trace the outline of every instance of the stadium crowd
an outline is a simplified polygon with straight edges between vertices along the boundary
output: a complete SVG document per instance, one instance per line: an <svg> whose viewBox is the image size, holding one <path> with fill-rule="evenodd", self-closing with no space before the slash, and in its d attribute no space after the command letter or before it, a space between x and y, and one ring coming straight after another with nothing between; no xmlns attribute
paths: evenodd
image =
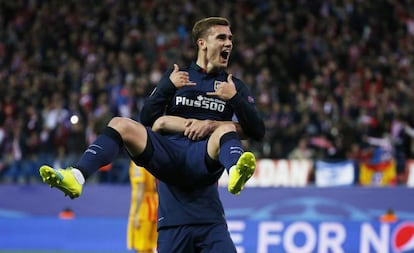
<svg viewBox="0 0 414 253"><path fill-rule="evenodd" d="M396 159L398 169L402 170L406 159L414 158L414 151L412 143L414 122L414 20L414 1L313 0L271 1L262 0L236 1L145 0L141 1L99 0L18 0L0 1L0 181L25 183L39 180L38 165L47 163L57 167L64 167L75 162L84 149L113 116L118 115L139 119L140 107L164 71L175 63L184 66L196 58L189 31L197 18L208 16L224 16L230 19L235 36L230 71L248 84L265 119L267 131L264 141L245 143L261 158L358 159L370 159L377 148ZM124 154L115 165L119 168L101 173L97 181L122 183L128 181L128 159Z"/></svg>

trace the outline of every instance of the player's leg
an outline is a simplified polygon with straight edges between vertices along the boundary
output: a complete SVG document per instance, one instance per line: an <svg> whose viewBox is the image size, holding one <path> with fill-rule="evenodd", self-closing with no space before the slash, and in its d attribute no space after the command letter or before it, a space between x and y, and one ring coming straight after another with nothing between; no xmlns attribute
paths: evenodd
<svg viewBox="0 0 414 253"><path fill-rule="evenodd" d="M166 183L182 187L191 185L193 181L191 176L185 166L186 154L190 142L187 138L175 139L170 139L147 128L147 143L143 152L138 155L131 155L131 159L138 165L143 167L158 179Z"/></svg>
<svg viewBox="0 0 414 253"><path fill-rule="evenodd" d="M132 155L138 155L145 149L147 141L147 129L141 124L128 118L114 117L105 129L85 151L76 165L65 169L54 169L46 165L40 167L40 174L44 182L48 184L52 187L56 187L72 198L79 197L82 191L82 186L86 179L102 167L112 162L116 157L123 146Z"/></svg>
<svg viewBox="0 0 414 253"><path fill-rule="evenodd" d="M136 252L143 253L153 253L156 248L157 233L156 228L156 222L147 220L142 220L141 219L139 228L135 228L135 233L133 238L134 242L132 247L130 248L136 250Z"/></svg>
<svg viewBox="0 0 414 253"><path fill-rule="evenodd" d="M174 226L162 228L158 231L158 235L157 246L158 253L169 253L173 252L180 253L196 253L194 242L193 229L194 225L184 225L180 226Z"/></svg>
<svg viewBox="0 0 414 253"><path fill-rule="evenodd" d="M150 244L151 252L151 253L155 253L157 248L157 240L158 236L157 227L157 221L150 221L150 228L148 234L148 243Z"/></svg>
<svg viewBox="0 0 414 253"><path fill-rule="evenodd" d="M219 160L221 164L225 167L229 174L228 192L238 195L243 189L245 184L253 174L256 166L255 156L250 152L245 152L240 139L233 124L226 124L219 127L214 131L208 141L207 150L209 156L214 160Z"/></svg>
<svg viewBox="0 0 414 253"><path fill-rule="evenodd" d="M235 253L237 252L234 244L232 240L226 224L222 223L223 224L210 224L198 226L197 233L197 238L201 238L196 242L197 252L204 253Z"/></svg>

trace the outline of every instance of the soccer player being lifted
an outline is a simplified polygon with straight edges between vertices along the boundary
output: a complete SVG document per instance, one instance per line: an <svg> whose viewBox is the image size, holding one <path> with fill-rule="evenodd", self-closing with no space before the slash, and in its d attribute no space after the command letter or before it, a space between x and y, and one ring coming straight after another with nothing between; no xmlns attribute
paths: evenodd
<svg viewBox="0 0 414 253"><path fill-rule="evenodd" d="M246 85L239 79L226 72L233 45L230 24L227 19L219 17L209 17L201 20L194 25L192 35L197 47L197 60L189 66L182 69L176 64L164 74L157 86L147 100L141 112L141 123L128 118L120 117L112 118L105 129L85 151L77 164L65 169L54 169L44 164L40 169L40 174L44 182L59 189L72 198L80 197L85 180L101 167L110 163L115 159L121 149L125 149L136 164L144 167L157 178L163 182L171 185L188 188L208 185L217 181L225 169L229 175L228 192L238 195L254 172L256 163L253 153L244 151L240 139L247 138L258 140L263 138L265 130L264 123L255 106L254 100Z"/></svg>

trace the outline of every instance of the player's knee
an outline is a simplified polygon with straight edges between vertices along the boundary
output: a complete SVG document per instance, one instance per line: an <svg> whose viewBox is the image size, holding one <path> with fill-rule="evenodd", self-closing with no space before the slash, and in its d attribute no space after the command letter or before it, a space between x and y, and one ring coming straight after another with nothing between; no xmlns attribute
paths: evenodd
<svg viewBox="0 0 414 253"><path fill-rule="evenodd" d="M236 132L236 128L234 124L223 124L216 128L215 132L217 132L219 136L221 136L227 133L232 132Z"/></svg>
<svg viewBox="0 0 414 253"><path fill-rule="evenodd" d="M108 124L108 126L114 129L119 133L122 135L124 134L122 133L127 133L129 128L131 127L130 119L122 117L113 117Z"/></svg>

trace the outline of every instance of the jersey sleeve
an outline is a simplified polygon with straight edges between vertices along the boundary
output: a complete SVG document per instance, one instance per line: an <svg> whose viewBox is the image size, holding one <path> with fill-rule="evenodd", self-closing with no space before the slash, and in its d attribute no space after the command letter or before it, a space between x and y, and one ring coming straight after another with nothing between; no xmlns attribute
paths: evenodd
<svg viewBox="0 0 414 253"><path fill-rule="evenodd" d="M140 115L140 120L143 125L151 127L157 118L161 117L165 112L166 107L174 94L176 92L176 88L170 80L169 77L172 70L170 70L165 73L156 87L152 92L150 96L146 99Z"/></svg>
<svg viewBox="0 0 414 253"><path fill-rule="evenodd" d="M260 140L264 137L265 133L265 127L264 122L262 118L255 105L254 99L246 85L241 81L237 79L238 87L238 91L234 97L227 102L232 106L238 121L245 134L249 137L256 140Z"/></svg>

